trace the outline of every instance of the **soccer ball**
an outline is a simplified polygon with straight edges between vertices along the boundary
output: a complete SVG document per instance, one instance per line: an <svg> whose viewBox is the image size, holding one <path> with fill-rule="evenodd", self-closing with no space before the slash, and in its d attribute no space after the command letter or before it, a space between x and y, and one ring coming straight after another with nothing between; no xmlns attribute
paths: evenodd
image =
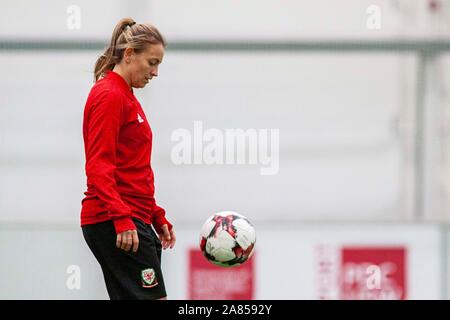
<svg viewBox="0 0 450 320"><path fill-rule="evenodd" d="M246 261L252 256L256 240L256 236L254 228L247 218L235 212L229 211L224 211L215 214L207 219L202 227L200 237L200 249L207 260L219 266L226 267L238 266Z"/></svg>

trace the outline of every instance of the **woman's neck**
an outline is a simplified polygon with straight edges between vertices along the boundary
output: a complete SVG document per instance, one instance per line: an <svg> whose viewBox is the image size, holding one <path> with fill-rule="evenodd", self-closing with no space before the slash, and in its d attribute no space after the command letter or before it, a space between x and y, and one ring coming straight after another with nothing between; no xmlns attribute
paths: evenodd
<svg viewBox="0 0 450 320"><path fill-rule="evenodd" d="M129 78L121 67L121 65L116 64L113 69L112 71L120 75L126 82L130 88L131 90L131 82Z"/></svg>

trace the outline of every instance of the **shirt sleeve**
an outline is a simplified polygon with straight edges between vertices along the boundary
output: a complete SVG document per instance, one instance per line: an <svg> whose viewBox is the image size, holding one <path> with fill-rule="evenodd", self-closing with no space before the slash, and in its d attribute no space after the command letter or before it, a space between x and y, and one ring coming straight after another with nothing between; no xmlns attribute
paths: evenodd
<svg viewBox="0 0 450 320"><path fill-rule="evenodd" d="M165 223L166 224L168 225L168 229L170 232L173 227L171 223L166 219L165 214L165 210L161 207L159 206L155 203L153 206L152 214L153 213L152 223L155 229L158 234L162 233L162 227Z"/></svg>
<svg viewBox="0 0 450 320"><path fill-rule="evenodd" d="M136 228L131 218L131 210L122 200L117 190L117 186L115 178L116 164L116 152L121 122L121 117L123 106L122 97L109 91L105 91L100 93L96 103L91 108L88 120L88 125L86 156L86 173L88 181L92 184L98 196L104 203L110 217L113 221L115 228L117 234L127 230L135 230Z"/></svg>

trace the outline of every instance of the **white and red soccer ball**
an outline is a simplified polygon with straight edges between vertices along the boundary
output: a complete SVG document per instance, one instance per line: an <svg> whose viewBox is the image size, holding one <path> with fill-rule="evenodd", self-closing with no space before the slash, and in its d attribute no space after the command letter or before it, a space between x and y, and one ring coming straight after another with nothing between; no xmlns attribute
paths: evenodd
<svg viewBox="0 0 450 320"><path fill-rule="evenodd" d="M246 217L235 212L231 211L224 211L215 214L208 218L202 227L200 237L200 249L207 260L219 266L226 267L231 267L239 265L245 262L252 256L256 240L256 236L255 229Z"/></svg>

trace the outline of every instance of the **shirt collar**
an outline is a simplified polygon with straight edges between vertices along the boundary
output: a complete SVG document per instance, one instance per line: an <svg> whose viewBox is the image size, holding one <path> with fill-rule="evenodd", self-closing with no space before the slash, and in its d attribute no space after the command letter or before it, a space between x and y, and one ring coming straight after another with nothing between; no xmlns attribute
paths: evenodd
<svg viewBox="0 0 450 320"><path fill-rule="evenodd" d="M106 71L105 78L111 79L112 80L116 83L124 90L132 94L133 94L133 89L131 88L130 87L123 77L117 73L111 70L107 70L109 71Z"/></svg>

